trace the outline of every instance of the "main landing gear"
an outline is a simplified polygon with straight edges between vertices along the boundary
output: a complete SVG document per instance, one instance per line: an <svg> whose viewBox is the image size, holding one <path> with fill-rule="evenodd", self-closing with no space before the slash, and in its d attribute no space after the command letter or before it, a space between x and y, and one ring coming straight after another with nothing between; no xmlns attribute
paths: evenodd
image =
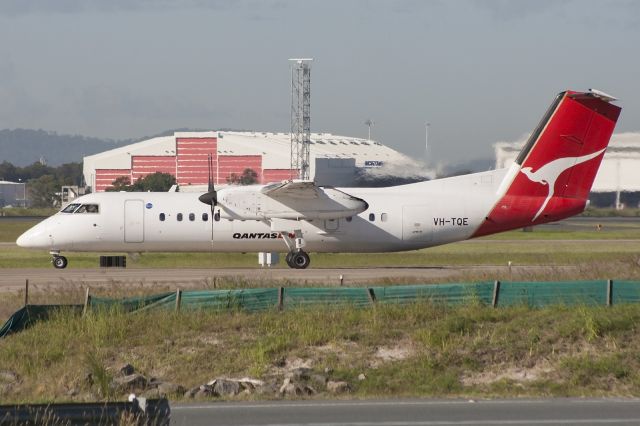
<svg viewBox="0 0 640 426"><path fill-rule="evenodd" d="M308 267L310 263L310 258L308 254L304 251L300 249L301 250L289 252L286 256L286 261L289 267L296 269L304 269Z"/></svg>
<svg viewBox="0 0 640 426"><path fill-rule="evenodd" d="M310 263L310 256L302 249L306 244L303 237L301 229L296 229L293 234L288 234L290 233L280 231L280 234L289 251L285 259L289 267L296 269L306 269Z"/></svg>
<svg viewBox="0 0 640 426"><path fill-rule="evenodd" d="M66 257L60 255L59 252L51 252L52 257L51 261L55 269L63 269L67 267L68 261Z"/></svg>

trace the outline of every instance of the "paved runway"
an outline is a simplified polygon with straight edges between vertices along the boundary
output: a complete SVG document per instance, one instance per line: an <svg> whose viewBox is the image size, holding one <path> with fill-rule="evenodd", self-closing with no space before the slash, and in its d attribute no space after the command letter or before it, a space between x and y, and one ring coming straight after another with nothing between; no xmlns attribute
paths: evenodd
<svg viewBox="0 0 640 426"><path fill-rule="evenodd" d="M290 402L286 401L251 403L206 403L194 405L171 405L172 425L245 425L266 426L289 425L326 426L349 425L353 426L400 425L414 426L449 425L611 425L640 425L640 399L564 399L517 400L484 400L473 402L462 400L389 400L367 401L308 401Z"/></svg>
<svg viewBox="0 0 640 426"><path fill-rule="evenodd" d="M249 279L263 281L271 285L275 282L290 283L315 283L327 286L340 284L340 275L344 285L356 284L375 280L379 282L385 278L398 281L410 279L417 280L438 279L457 276L467 272L507 273L507 268L498 266L446 266L442 267L421 267L337 268L312 268L305 270L297 270L286 268L238 268L192 269L174 268L170 269L148 268L139 268L77 269L57 270L53 268L28 268L2 269L0 275L0 292L23 290L27 278L32 289L43 289L68 288L88 285L94 288L104 286L156 286L161 285L184 289L197 288L213 288L214 280L235 279ZM545 266L512 266L512 273L519 273L539 271L551 267ZM574 266L552 266L553 270L576 268Z"/></svg>

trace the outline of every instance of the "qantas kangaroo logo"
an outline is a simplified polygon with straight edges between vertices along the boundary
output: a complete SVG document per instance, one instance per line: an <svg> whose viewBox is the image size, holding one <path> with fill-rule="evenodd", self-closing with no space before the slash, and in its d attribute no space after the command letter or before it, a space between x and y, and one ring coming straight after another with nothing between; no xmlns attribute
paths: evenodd
<svg viewBox="0 0 640 426"><path fill-rule="evenodd" d="M531 167L522 168L521 172L526 175L529 180L548 186L548 194L544 202L532 220L535 221L545 208L550 199L554 194L555 183L558 177L565 171L574 166L585 162L597 157L604 152L606 148L601 150L584 156L559 158L550 162L533 172Z"/></svg>

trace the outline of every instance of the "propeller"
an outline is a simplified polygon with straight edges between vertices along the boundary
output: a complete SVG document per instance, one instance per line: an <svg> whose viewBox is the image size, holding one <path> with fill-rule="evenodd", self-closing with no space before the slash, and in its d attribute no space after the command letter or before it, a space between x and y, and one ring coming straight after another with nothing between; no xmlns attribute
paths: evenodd
<svg viewBox="0 0 640 426"><path fill-rule="evenodd" d="M214 207L217 205L217 193L215 189L212 174L212 169L213 163L211 154L209 154L208 159L208 192L200 196L199 200L205 204L210 204L212 211L212 215Z"/></svg>
<svg viewBox="0 0 640 426"><path fill-rule="evenodd" d="M213 245L213 237L214 239L213 230L214 214L215 207L218 203L217 197L217 193L215 189L212 175L213 171L213 165L212 156L210 153L208 156L208 192L199 196L199 199L202 203L210 205L211 209L211 241Z"/></svg>

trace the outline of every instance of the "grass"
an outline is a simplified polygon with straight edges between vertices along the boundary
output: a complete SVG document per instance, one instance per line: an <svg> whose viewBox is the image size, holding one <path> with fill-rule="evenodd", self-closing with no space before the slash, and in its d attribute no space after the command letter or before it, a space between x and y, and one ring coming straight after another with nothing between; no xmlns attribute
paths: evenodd
<svg viewBox="0 0 640 426"><path fill-rule="evenodd" d="M637 256L640 251L640 222L606 222L602 231L597 231L593 222L582 223L577 221L568 226L547 225L535 228L533 232L512 231L474 240L409 252L360 254L356 253L330 254L316 253L312 255L312 267L348 267L397 266L401 267L455 265L504 265L508 262L519 265L559 265L596 262L612 262ZM139 268L172 268L176 267L197 268L256 267L256 253L144 253L136 258L129 256L128 267ZM46 251L30 251L11 246L0 247L0 268L50 267L50 257ZM0 242L14 242L19 235L37 222L33 220L0 221ZM65 253L69 260L69 268L93 268L97 266L97 258L100 253ZM550 251L550 241L554 245Z"/></svg>
<svg viewBox="0 0 640 426"><path fill-rule="evenodd" d="M610 308L557 306L541 309L522 307L492 309L476 304L449 308L423 302L405 306L379 305L372 309L319 306L309 308L257 313L205 311L148 311L129 316L119 311L95 312L83 318L62 311L51 320L0 341L0 370L15 371L22 382L9 388L0 385L0 399L3 403L121 399L121 395L108 385L119 366L130 362L143 374L191 387L220 376L235 377L248 376L281 382L281 366L299 360L310 363L316 372L332 369L331 378L350 381L354 397L401 396L476 397L513 396L637 396L640 392L640 305L621 305ZM413 252L377 254L313 254L313 267L359 267L384 266L499 265L504 275L508 260L515 265L547 265L542 272L517 272L507 275L514 280L575 279L640 279L640 224L609 222L604 230L537 229L530 233L517 231L469 242L457 243ZM128 259L128 268L197 267L255 267L256 254L156 253ZM49 254L0 245L0 268L49 267ZM82 303L84 283L71 283L63 289L31 289L31 303ZM165 285L120 287L115 285L95 290L96 295L127 296L176 290ZM0 221L0 241L10 241L31 223ZM21 294L5 292L0 299L1 319L23 304ZM496 268L464 272L448 280L475 281L494 280ZM97 267L97 253L70 253L70 268ZM232 277L218 282L218 288L282 285L265 281L250 281ZM379 355L382 348L401 355L385 360ZM381 268L380 284L394 284L403 280L385 278ZM93 384L86 382L90 372ZM363 372L366 380L356 379Z"/></svg>
<svg viewBox="0 0 640 426"><path fill-rule="evenodd" d="M627 208L619 210L612 208L601 208L589 207L580 215L587 217L640 217L640 208Z"/></svg>
<svg viewBox="0 0 640 426"><path fill-rule="evenodd" d="M33 219L23 219L19 220L0 220L0 242L15 242L18 237L24 232L28 229L37 224L41 220Z"/></svg>
<svg viewBox="0 0 640 426"><path fill-rule="evenodd" d="M205 311L149 311L129 316L117 310L91 313L82 319L62 311L52 319L6 339L0 345L2 368L16 372L21 378L21 384L0 397L5 402L35 402L123 398L108 384L120 365L131 363L143 374L191 387L204 383L216 377L251 377L282 382L281 366L296 360L306 362L318 373L329 367L332 379L347 380L353 387L352 397L415 396L445 397L546 396L631 396L640 394L640 329L640 305L622 305L611 308L557 306L541 309L522 307L493 309L473 303L465 306L447 307L422 302L409 305L379 305L374 309L352 309L324 306L257 313ZM394 350L400 355L385 360L379 355L381 349ZM91 373L93 385L86 383L86 373ZM356 380L360 373L365 373L365 381Z"/></svg>
<svg viewBox="0 0 640 426"><path fill-rule="evenodd" d="M53 208L35 208L13 207L5 207L0 209L0 216L22 217L25 216L34 216L47 217L52 215L56 213L59 209Z"/></svg>
<svg viewBox="0 0 640 426"><path fill-rule="evenodd" d="M566 240L550 242L545 240L529 241L525 244L521 241L495 239L455 243L416 251L395 253L371 253L367 254L353 253L334 254L330 253L312 253L312 268L369 267L415 267L453 265L505 265L510 261L515 265L563 265L580 263L607 262L636 258L640 253L640 241L599 240L593 243L587 240ZM143 253L137 257L128 256L127 268L214 268L257 267L257 257L255 253ZM32 251L13 246L0 246L0 268L50 268L50 255L45 251ZM69 268L94 268L98 266L98 257L101 253L64 253L69 260ZM282 261L278 267L283 268L287 266Z"/></svg>

